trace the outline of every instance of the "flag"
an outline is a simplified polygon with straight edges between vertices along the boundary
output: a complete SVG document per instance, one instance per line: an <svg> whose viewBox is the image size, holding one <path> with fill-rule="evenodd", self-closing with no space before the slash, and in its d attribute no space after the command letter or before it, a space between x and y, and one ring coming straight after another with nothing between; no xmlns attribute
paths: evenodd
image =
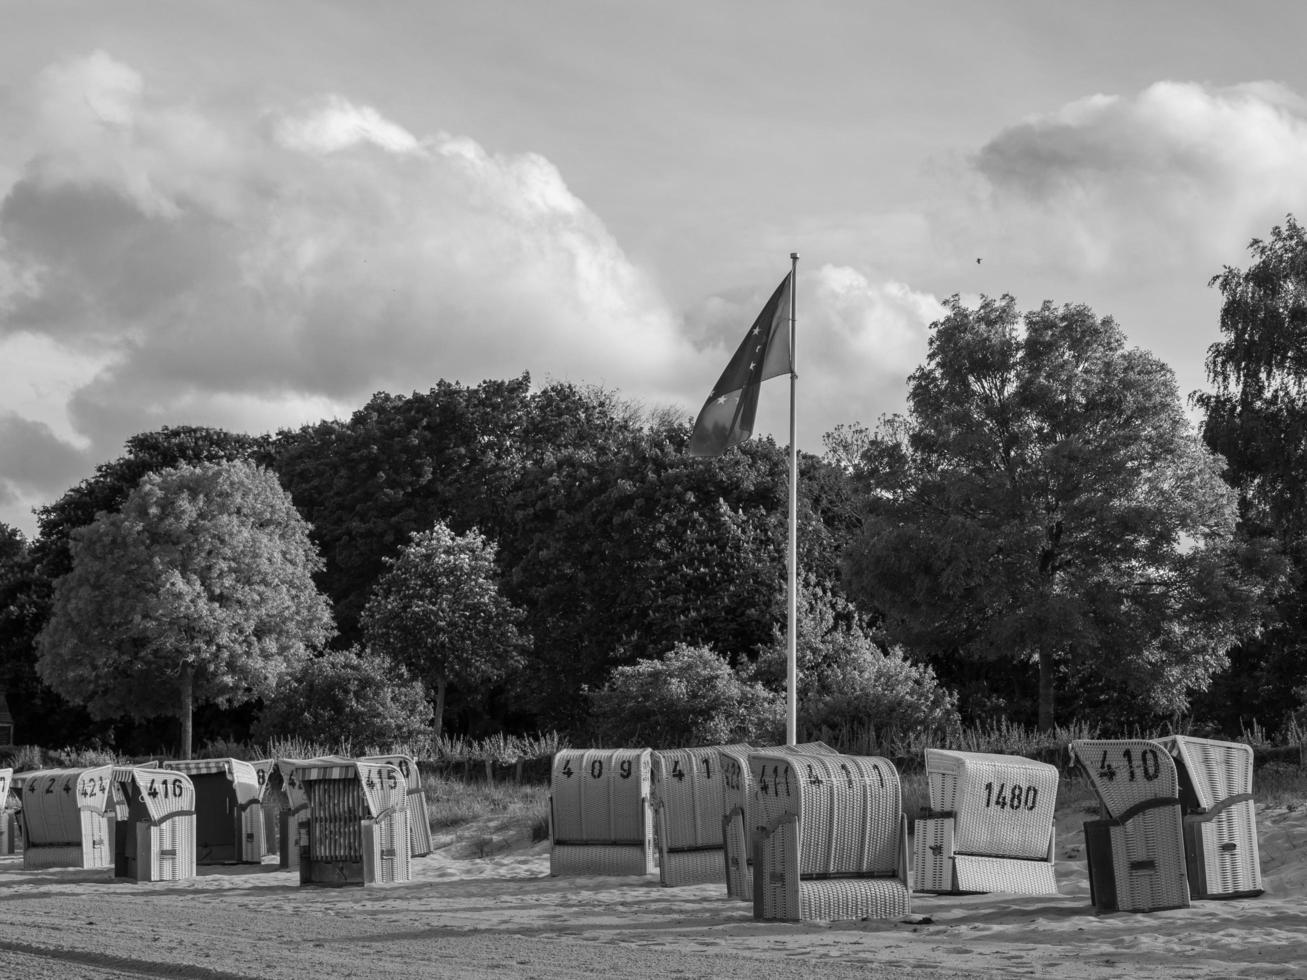
<svg viewBox="0 0 1307 980"><path fill-rule="evenodd" d="M727 449L748 439L752 435L761 381L792 372L789 323L790 294L793 272L782 281L765 305L722 374L697 417L689 444L689 453L693 456L719 456Z"/></svg>

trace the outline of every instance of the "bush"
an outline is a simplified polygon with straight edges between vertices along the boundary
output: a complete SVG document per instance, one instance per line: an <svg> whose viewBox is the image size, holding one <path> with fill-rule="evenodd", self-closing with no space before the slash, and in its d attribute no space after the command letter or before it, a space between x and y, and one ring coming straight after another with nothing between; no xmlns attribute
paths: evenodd
<svg viewBox="0 0 1307 980"><path fill-rule="evenodd" d="M843 751L865 753L892 740L918 734L941 734L959 727L955 696L939 685L930 667L910 662L898 648L883 649L861 615L847 601L821 585L809 582L800 593L796 659L798 670L798 725L802 739L820 739ZM755 668L755 678L773 689L784 689L787 639L779 629L770 647L763 651Z"/></svg>
<svg viewBox="0 0 1307 980"><path fill-rule="evenodd" d="M271 701L264 707L254 728L253 739L264 742L292 737L303 740L335 744L344 739L363 745L382 745L413 740L427 734L432 715L425 687L389 658L353 650L331 651L312 659L284 681Z"/></svg>
<svg viewBox="0 0 1307 980"><path fill-rule="evenodd" d="M761 685L740 679L726 662L707 647L679 644L658 660L639 660L633 665L616 668L605 687L591 695L591 723L600 744L664 748L744 742L773 742L783 738L783 702Z"/></svg>

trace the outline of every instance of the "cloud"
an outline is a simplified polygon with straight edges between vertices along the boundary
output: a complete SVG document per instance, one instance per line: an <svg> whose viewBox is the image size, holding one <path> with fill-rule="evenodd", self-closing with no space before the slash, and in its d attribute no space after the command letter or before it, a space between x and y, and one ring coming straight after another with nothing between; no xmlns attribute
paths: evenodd
<svg viewBox="0 0 1307 980"><path fill-rule="evenodd" d="M648 404L694 407L766 296L712 297L687 318L671 310L649 274L629 259L597 214L572 192L554 163L536 153L497 154L466 135L415 133L377 109L334 94L300 105L247 108L203 100L203 93L161 91L131 66L100 52L46 69L32 84L21 141L0 150L13 184L0 190L0 352L22 357L29 396L7 396L9 450L0 460L6 514L53 498L98 462L115 458L127 437L165 425L212 425L254 433L347 414L375 391L425 390L441 378L470 383L519 375L604 385ZM871 419L902 404L904 376L924 358L925 324L937 314L933 299L896 282L878 283L852 268L826 266L803 276L800 362L804 376L801 446L816 449L821 433L850 418ZM786 438L786 412L764 408L761 423Z"/></svg>
<svg viewBox="0 0 1307 980"><path fill-rule="evenodd" d="M1223 262L1235 260L1253 235L1262 235L1287 212L1307 210L1307 117L1303 100L1282 86L1265 82L1220 88L1191 83L1160 82L1131 97L1093 95L998 132L969 162L972 212L945 224L945 234L963 238L963 251L974 251L985 236L1000 236L1022 263L1066 274L1112 273L1142 279L1192 266L1218 271Z"/></svg>
<svg viewBox="0 0 1307 980"><path fill-rule="evenodd" d="M549 161L536 154L495 155L470 138L441 134L419 137L373 108L330 95L312 104L238 114L185 97L154 92L141 74L102 52L47 68L33 85L18 177L0 201L0 345L33 336L100 365L96 374L64 389L71 425L110 458L128 435L162 424L246 425L254 416L268 430L350 410L374 391L425 389L442 377L471 383L530 370L534 375L640 388L649 397L675 398L691 348L663 298Z"/></svg>
<svg viewBox="0 0 1307 980"><path fill-rule="evenodd" d="M73 485L88 472L88 458L84 452L60 440L46 424L24 418L12 412L0 413L0 509L0 519L19 526L10 510L33 496L44 499Z"/></svg>

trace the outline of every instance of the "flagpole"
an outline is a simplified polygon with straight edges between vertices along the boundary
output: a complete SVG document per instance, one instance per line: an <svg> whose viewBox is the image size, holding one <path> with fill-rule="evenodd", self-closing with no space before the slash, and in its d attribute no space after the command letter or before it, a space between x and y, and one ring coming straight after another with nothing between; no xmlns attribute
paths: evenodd
<svg viewBox="0 0 1307 980"><path fill-rule="evenodd" d="M791 252L791 267L789 330L791 364L789 468L787 629L787 745L797 744L797 473L796 404L797 371L796 342L796 305L798 252Z"/></svg>

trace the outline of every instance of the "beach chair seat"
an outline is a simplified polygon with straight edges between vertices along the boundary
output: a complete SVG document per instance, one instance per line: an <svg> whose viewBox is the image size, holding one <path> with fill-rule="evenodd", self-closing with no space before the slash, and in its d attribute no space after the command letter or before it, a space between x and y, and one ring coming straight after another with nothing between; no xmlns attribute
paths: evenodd
<svg viewBox="0 0 1307 980"><path fill-rule="evenodd" d="M1058 894L1054 871L1054 814L1058 781L1057 767L1016 756L927 749L924 756L929 790L929 810L914 823L915 888L919 891L950 894L996 892L1042 895Z"/></svg>
<svg viewBox="0 0 1307 980"><path fill-rule="evenodd" d="M789 921L888 918L910 913L906 824L901 807L901 791L898 773L890 761L875 757L780 752L750 754L749 765L755 788L759 829L755 831L754 910L755 919Z"/></svg>
<svg viewBox="0 0 1307 980"><path fill-rule="evenodd" d="M1216 899L1258 896L1263 892L1253 790L1253 749L1247 744L1184 736L1172 736L1158 739L1176 761L1180 785L1187 873L1191 899Z"/></svg>
<svg viewBox="0 0 1307 980"><path fill-rule="evenodd" d="M556 753L552 765L550 807L551 875L646 875L655 872L651 802L651 750L645 749L567 749Z"/></svg>
<svg viewBox="0 0 1307 980"><path fill-rule="evenodd" d="M1071 756L1090 781L1107 818L1084 823L1084 832L1092 902L1099 911L1151 911L1187 907L1190 903L1185 856L1179 783L1175 763L1166 748L1153 740L1135 739L1127 740L1075 740L1070 745Z"/></svg>
<svg viewBox="0 0 1307 980"><path fill-rule="evenodd" d="M720 754L723 749L749 751L747 744L688 748L654 751L651 760L651 793L660 880L664 886L673 887L725 881L725 863L722 833L722 779Z"/></svg>
<svg viewBox="0 0 1307 980"><path fill-rule="evenodd" d="M756 749L745 746L723 746L719 748L719 768L722 778L722 834L728 897L750 902L754 901L752 835L758 824L752 778L748 760L750 753L757 751L789 751L801 754L835 754L835 750L821 741L788 746L775 746Z"/></svg>

